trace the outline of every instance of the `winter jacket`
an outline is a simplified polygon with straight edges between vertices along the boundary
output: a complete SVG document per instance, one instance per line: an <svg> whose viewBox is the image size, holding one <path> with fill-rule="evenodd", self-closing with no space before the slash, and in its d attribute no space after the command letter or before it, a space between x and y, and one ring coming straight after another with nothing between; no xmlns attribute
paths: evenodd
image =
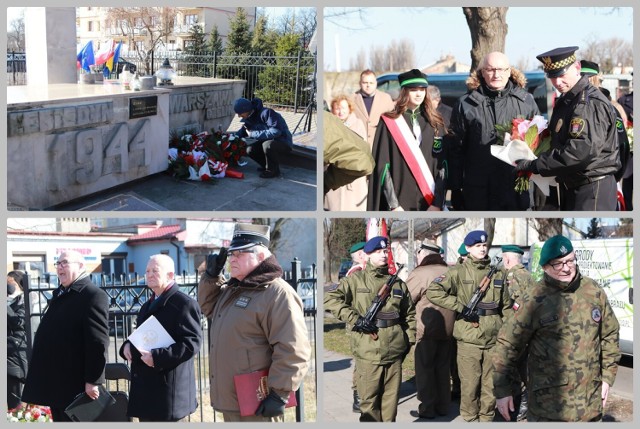
<svg viewBox="0 0 640 429"><path fill-rule="evenodd" d="M22 293L7 301L7 374L23 381L26 377L27 371L27 340L25 328L25 311L24 296Z"/></svg>
<svg viewBox="0 0 640 429"><path fill-rule="evenodd" d="M490 154L490 145L502 143L497 139L500 134L496 129L496 125L511 125L512 120L518 117L529 119L540 113L532 95L525 90L526 78L519 70L512 68L510 78L505 88L500 91L491 90L484 83L479 71L473 71L467 81L469 92L458 99L451 116L451 129L455 137L453 146L448 152L451 157L449 164L450 171L449 182L449 189L472 188L481 193L489 193L492 200L489 207L493 209L506 209L521 208L510 204L505 206L504 195L509 195L511 199L517 198L514 189L515 174L513 168ZM477 209L473 207L465 207L470 210Z"/></svg>
<svg viewBox="0 0 640 429"><path fill-rule="evenodd" d="M210 335L210 392L211 404L215 410L237 412L239 408L233 376L269 368L268 387L284 398L299 388L308 369L311 352L301 299L290 285L281 278L282 269L271 255L242 281L233 278L227 283L223 277L213 278L205 273L199 283L198 300L205 315L211 318Z"/></svg>
<svg viewBox="0 0 640 429"><path fill-rule="evenodd" d="M275 140L287 143L291 149L293 146L293 138L285 120L279 113L272 109L264 107L262 100L258 98L254 98L251 102L253 106L253 110L250 116L239 121L243 124L241 129L235 133L239 137L246 137L258 140L258 141Z"/></svg>

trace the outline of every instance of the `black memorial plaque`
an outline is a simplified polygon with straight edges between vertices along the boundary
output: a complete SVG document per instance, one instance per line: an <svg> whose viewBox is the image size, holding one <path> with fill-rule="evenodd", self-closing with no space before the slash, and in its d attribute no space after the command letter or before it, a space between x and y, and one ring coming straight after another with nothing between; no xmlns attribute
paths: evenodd
<svg viewBox="0 0 640 429"><path fill-rule="evenodd" d="M129 119L133 119L157 115L157 108L158 96L146 96L144 97L140 97L130 98L129 109Z"/></svg>

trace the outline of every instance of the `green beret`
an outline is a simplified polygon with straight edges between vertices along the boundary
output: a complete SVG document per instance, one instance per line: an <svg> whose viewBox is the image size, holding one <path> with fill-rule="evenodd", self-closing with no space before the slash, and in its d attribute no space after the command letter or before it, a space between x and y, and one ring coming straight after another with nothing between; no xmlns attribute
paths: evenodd
<svg viewBox="0 0 640 429"><path fill-rule="evenodd" d="M365 242L361 241L363 242L354 243L356 244L352 245L350 249L349 248L349 253L351 254L363 249L365 244Z"/></svg>
<svg viewBox="0 0 640 429"><path fill-rule="evenodd" d="M501 250L503 253L508 252L513 253L517 253L522 255L525 253L524 252L519 246L515 245L503 245L502 247L501 245Z"/></svg>
<svg viewBox="0 0 640 429"><path fill-rule="evenodd" d="M464 243L462 243L459 248L458 251L459 255L462 256L467 256L468 254L468 250L467 252L466 247Z"/></svg>
<svg viewBox="0 0 640 429"><path fill-rule="evenodd" d="M557 235L548 239L543 246L540 255L539 265L542 266L546 264L551 260L565 256L573 251L573 247L571 241L567 238L561 235Z"/></svg>

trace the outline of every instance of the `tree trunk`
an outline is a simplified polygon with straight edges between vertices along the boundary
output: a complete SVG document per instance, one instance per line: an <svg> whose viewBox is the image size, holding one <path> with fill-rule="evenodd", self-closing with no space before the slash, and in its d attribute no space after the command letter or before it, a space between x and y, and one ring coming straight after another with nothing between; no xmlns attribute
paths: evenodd
<svg viewBox="0 0 640 429"><path fill-rule="evenodd" d="M538 232L538 239L541 241L545 241L551 237L562 233L563 219L559 218L539 218L535 220L534 225L535 230Z"/></svg>
<svg viewBox="0 0 640 429"><path fill-rule="evenodd" d="M466 18L470 31L472 42L471 58L472 62L471 66L471 70L475 70L483 57L487 54L495 51L504 52L505 41L508 30L508 26L506 22L506 15L509 7L463 7L463 12Z"/></svg>

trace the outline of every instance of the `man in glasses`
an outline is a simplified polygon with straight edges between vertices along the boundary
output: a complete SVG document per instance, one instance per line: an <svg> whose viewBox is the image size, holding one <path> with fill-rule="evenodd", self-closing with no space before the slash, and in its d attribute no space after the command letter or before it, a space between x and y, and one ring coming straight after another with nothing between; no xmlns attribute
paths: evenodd
<svg viewBox="0 0 640 429"><path fill-rule="evenodd" d="M497 410L508 421L514 408L511 386L520 354L527 348L528 352L528 368L529 404L527 421L601 421L610 387L615 380L620 353L618 344L619 324L608 302L605 291L593 280L581 275L571 241L564 236L558 235L546 240L540 255L540 265L544 272L543 279L521 294L513 304L514 314L506 320L499 333L494 355L494 392L497 399Z"/></svg>
<svg viewBox="0 0 640 429"><path fill-rule="evenodd" d="M529 196L527 192L520 194L514 190L515 174L512 167L491 155L489 146L501 143L496 125L507 125L511 130L511 121L517 117L529 119L540 113L532 95L525 90L526 78L522 72L510 66L508 57L500 52L493 52L486 55L480 62L477 69L471 73L467 81L469 92L461 97L454 107L451 117L451 128L455 136L454 145L450 149L448 188L452 189L451 201L455 210L526 210L529 206Z"/></svg>
<svg viewBox="0 0 640 429"><path fill-rule="evenodd" d="M47 310L41 321L35 336L29 369L22 398L23 402L49 406L55 422L71 421L64 411L79 393L85 392L91 399L97 399L99 395L98 386L105 382L104 373L109 342L108 315L109 300L107 294L92 283L86 270L83 256L79 252L68 250L62 252L55 264L60 286L54 293Z"/></svg>
<svg viewBox="0 0 640 429"><path fill-rule="evenodd" d="M203 312L210 320L210 396L212 408L223 413L223 421L284 421L284 410L291 393L299 388L308 369L311 350L304 317L302 301L295 291L282 277L283 271L275 257L268 249L270 241L269 226L237 223L235 227L233 238L228 249L222 248L218 254L212 254L207 258L206 271L199 283L198 300ZM261 402L254 415L241 416L234 376L265 370L269 370L267 379L268 395ZM227 282L221 272L229 259L230 278Z"/></svg>

